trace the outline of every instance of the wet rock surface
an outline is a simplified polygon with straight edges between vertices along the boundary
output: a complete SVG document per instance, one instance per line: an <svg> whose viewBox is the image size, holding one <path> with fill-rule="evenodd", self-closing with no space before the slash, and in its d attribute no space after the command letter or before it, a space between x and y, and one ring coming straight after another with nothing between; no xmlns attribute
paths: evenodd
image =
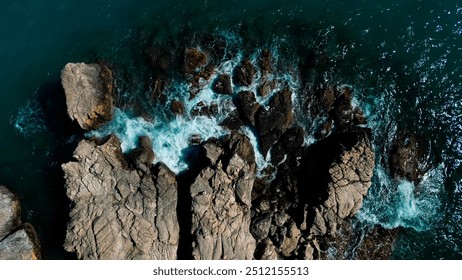
<svg viewBox="0 0 462 280"><path fill-rule="evenodd" d="M233 93L231 81L231 77L230 76L226 74L223 74L218 76L213 85L213 90L218 93L225 94L231 94Z"/></svg>
<svg viewBox="0 0 462 280"><path fill-rule="evenodd" d="M291 96L292 92L288 89L284 89L273 96L269 102L268 109L261 107L258 110L255 116L256 125L259 135L259 140L261 144L261 148L263 155L266 155L271 146L277 141L282 134L284 134L291 124L293 120L293 112Z"/></svg>
<svg viewBox="0 0 462 280"><path fill-rule="evenodd" d="M246 58L248 59L243 60L241 64L235 68L233 78L234 83L238 86L248 86L252 84L253 79L256 72L255 68L250 59Z"/></svg>

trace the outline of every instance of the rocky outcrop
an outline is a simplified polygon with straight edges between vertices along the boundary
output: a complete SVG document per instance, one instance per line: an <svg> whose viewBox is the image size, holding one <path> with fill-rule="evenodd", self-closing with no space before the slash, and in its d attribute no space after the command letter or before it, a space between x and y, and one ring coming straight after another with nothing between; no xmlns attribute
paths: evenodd
<svg viewBox="0 0 462 280"><path fill-rule="evenodd" d="M21 221L21 210L20 205L19 198L16 196L4 186L0 186L0 241L7 235L15 228L20 225Z"/></svg>
<svg viewBox="0 0 462 280"><path fill-rule="evenodd" d="M221 74L223 75L219 75L215 81L212 87L215 92L223 94L231 94L233 93L231 81L231 77L230 76L226 74Z"/></svg>
<svg viewBox="0 0 462 280"><path fill-rule="evenodd" d="M238 134L232 134L231 136L219 141L210 140L201 146L204 155L204 159L207 163L197 176L192 184L190 189L192 202L192 225L191 232L193 236L192 253L194 259L252 259L255 249L255 241L249 231L250 221L251 194L255 176L255 165L253 149L248 138Z"/></svg>
<svg viewBox="0 0 462 280"><path fill-rule="evenodd" d="M211 62L206 53L198 48L186 48L184 58L183 67L183 71L187 80L190 84L190 99L193 99L202 88L207 85L215 72L215 66Z"/></svg>
<svg viewBox="0 0 462 280"><path fill-rule="evenodd" d="M254 126L256 125L255 116L260 107L260 105L256 100L254 93L251 91L242 91L237 94L237 95L235 103L238 111L242 120L245 122L249 123Z"/></svg>
<svg viewBox="0 0 462 280"><path fill-rule="evenodd" d="M61 165L65 173L67 195L73 203L68 226L65 244L65 249L70 252L76 252L79 259L176 259L179 236L179 229L176 212L177 200L177 186L175 174L162 164L152 166L153 153L148 143L148 138L142 138L140 150L136 151L137 159L128 163L121 151L119 140L114 136L102 140L82 140L79 144L74 153L75 162L71 162Z"/></svg>
<svg viewBox="0 0 462 280"><path fill-rule="evenodd" d="M32 225L26 223L22 224L21 221L21 210L18 197L16 196L4 186L0 186L0 260L33 260L40 259L41 255L39 241L35 230Z"/></svg>
<svg viewBox="0 0 462 280"><path fill-rule="evenodd" d="M68 63L62 71L61 76L62 85L65 91L68 116L73 120L76 120L82 129L87 130L97 129L109 121L113 119L113 87L112 72L105 65L95 64L73 63Z"/></svg>
<svg viewBox="0 0 462 280"><path fill-rule="evenodd" d="M358 211L370 185L374 163L374 156L369 139L368 131L360 129L351 132L333 135L306 148L303 147L303 129L299 127L291 127L272 148L272 160L274 156L277 167L275 178L269 184L264 181L256 181L252 195L253 199L251 233L258 242L254 258L291 259L314 259L323 258L321 245L325 238L342 238L340 233L346 230L340 227ZM348 246L334 248L339 251ZM336 242L328 243L335 246Z"/></svg>
<svg viewBox="0 0 462 280"><path fill-rule="evenodd" d="M250 86L252 83L256 71L254 66L249 58L248 58L244 60L243 59L242 63L235 68L233 77L233 81L236 85L241 86Z"/></svg>
<svg viewBox="0 0 462 280"><path fill-rule="evenodd" d="M345 147L340 156L331 163L328 170L327 183L327 187L325 195L327 199L314 209L314 220L309 233L318 236L328 235L335 236L337 231L337 224L347 217L351 217L361 208L363 200L371 184L371 180L373 173L375 156L372 150L370 142L367 136L366 132L359 132L352 135L348 135L346 141L354 141L352 146L348 146L350 143L342 141L340 144Z"/></svg>
<svg viewBox="0 0 462 280"><path fill-rule="evenodd" d="M293 113L291 95L291 91L287 88L273 95L269 102L267 110L264 106L259 108L255 116L256 126L259 134L259 138L263 155L265 156L272 145L286 132L293 120Z"/></svg>

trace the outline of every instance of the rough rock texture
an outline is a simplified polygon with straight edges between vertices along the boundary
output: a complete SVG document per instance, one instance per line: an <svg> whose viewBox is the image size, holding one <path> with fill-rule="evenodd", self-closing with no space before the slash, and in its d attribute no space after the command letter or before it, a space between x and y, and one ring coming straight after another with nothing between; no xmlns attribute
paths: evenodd
<svg viewBox="0 0 462 280"><path fill-rule="evenodd" d="M113 87L112 72L106 66L97 64L72 63L68 63L62 71L61 76L62 84L65 91L67 108L68 114L72 120L76 120L82 129L89 130L98 128L113 118Z"/></svg>
<svg viewBox="0 0 462 280"><path fill-rule="evenodd" d="M291 91L288 89L284 89L273 96L269 102L268 109L261 107L258 110L255 117L256 126L260 137L261 148L263 155L266 155L271 146L278 140L280 136L286 132L293 120L293 116L291 95Z"/></svg>
<svg viewBox="0 0 462 280"><path fill-rule="evenodd" d="M36 260L41 259L40 247L37 235L34 228L29 224L23 224L0 242L0 260Z"/></svg>
<svg viewBox="0 0 462 280"><path fill-rule="evenodd" d="M218 114L218 112L219 108L217 103L215 102L213 102L209 104L205 104L205 103L201 101L195 105L191 110L191 115L194 116L205 116L212 117Z"/></svg>
<svg viewBox="0 0 462 280"><path fill-rule="evenodd" d="M79 259L176 259L179 237L179 229L176 212L177 200L177 185L175 175L163 165L151 166L152 156L147 139L141 140L142 152L138 153L139 159L135 161L137 165L131 166L122 153L119 141L114 135L102 140L82 140L74 152L75 162L71 162L61 165L65 173L67 195L74 204L70 214L65 244L65 249L70 252L76 252Z"/></svg>
<svg viewBox="0 0 462 280"><path fill-rule="evenodd" d="M192 225L191 232L193 236L193 259L252 259L255 249L255 241L249 231L250 221L251 194L255 176L255 165L253 149L247 137L237 134L232 134L231 136L221 141L210 140L201 146L207 164L195 179L190 189L192 201Z"/></svg>
<svg viewBox="0 0 462 280"><path fill-rule="evenodd" d="M371 185L371 180L373 173L375 156L372 150L371 145L366 133L358 133L356 136L356 143L350 148L346 148L336 160L329 167L328 173L326 195L325 193L326 200L320 205L314 209L314 219L313 224L310 229L310 233L317 236L329 235L335 236L337 229L337 225L342 219L353 216L359 210L362 205L362 201Z"/></svg>
<svg viewBox="0 0 462 280"><path fill-rule="evenodd" d="M171 104L171 111L176 115L183 115L185 110L184 104L180 101L178 100L174 100Z"/></svg>
<svg viewBox="0 0 462 280"><path fill-rule="evenodd" d="M293 127L288 130L273 147L272 154L276 158L277 168L275 177L269 184L261 179L256 181L252 195L252 214L251 233L257 241L257 247L254 258L258 259L265 258L270 255L279 259L316 259L325 257L321 253L320 242L327 238L342 238L341 232L345 230L340 228L345 220L354 215L361 206L363 198L371 184L371 180L374 163L374 155L370 145L368 131L359 128L355 131L334 135L306 148L303 147L303 130L299 127ZM341 248L347 248L348 244L341 247L334 247L344 253ZM329 244L338 244L334 242Z"/></svg>
<svg viewBox="0 0 462 280"><path fill-rule="evenodd" d="M21 224L21 210L18 197L16 196L4 186L0 186L0 260L35 260L41 258L40 245L34 228L29 223Z"/></svg>
<svg viewBox="0 0 462 280"><path fill-rule="evenodd" d="M7 235L15 228L20 225L21 221L21 210L20 205L19 198L16 196L4 186L0 186L0 241Z"/></svg>
<svg viewBox="0 0 462 280"><path fill-rule="evenodd" d="M253 79L256 72L255 68L252 63L250 59L247 58L239 65L235 68L233 77L233 81L236 85L241 86L248 86L252 84Z"/></svg>
<svg viewBox="0 0 462 280"><path fill-rule="evenodd" d="M221 74L223 75L218 76L214 83L212 87L215 92L223 94L231 94L233 93L231 81L231 77L230 76L226 74Z"/></svg>
<svg viewBox="0 0 462 280"><path fill-rule="evenodd" d="M254 126L256 125L255 119L255 115L260 107L260 104L256 101L255 94L251 91L241 91L237 95L235 103L239 113L242 120L251 124Z"/></svg>
<svg viewBox="0 0 462 280"><path fill-rule="evenodd" d="M184 57L183 68L184 73L186 77L190 84L190 99L193 99L197 94L209 81L215 72L215 66L211 62L206 53L198 48L186 48Z"/></svg>
<svg viewBox="0 0 462 280"><path fill-rule="evenodd" d="M199 49L197 48L186 48L185 52L184 63L184 72L187 74L191 75L196 73L200 71L207 63L207 55Z"/></svg>
<svg viewBox="0 0 462 280"><path fill-rule="evenodd" d="M343 220L341 224L339 224L339 229L336 237L327 236L319 240L319 246L313 250L313 254L318 258L323 259L346 260L350 259L367 260L388 260L392 254L397 235L400 230L396 229L387 230L379 226L369 226L355 231L352 226L351 220ZM335 247L335 251L331 249Z"/></svg>

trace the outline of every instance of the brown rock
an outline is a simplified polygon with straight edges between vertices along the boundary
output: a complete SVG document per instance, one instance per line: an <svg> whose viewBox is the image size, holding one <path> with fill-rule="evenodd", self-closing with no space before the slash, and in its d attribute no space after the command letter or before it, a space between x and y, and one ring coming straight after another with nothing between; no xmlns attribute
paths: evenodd
<svg viewBox="0 0 462 280"><path fill-rule="evenodd" d="M256 125L260 138L262 152L265 156L270 148L288 128L292 122L293 118L291 94L290 89L284 89L273 96L269 103L269 108L260 107L255 116Z"/></svg>
<svg viewBox="0 0 462 280"><path fill-rule="evenodd" d="M261 61L260 68L262 72L262 76L264 77L271 72L272 72L272 56L271 52L267 49L263 49L261 54L261 58L260 63Z"/></svg>
<svg viewBox="0 0 462 280"><path fill-rule="evenodd" d="M201 101L198 103L192 108L191 113L191 114L193 117L198 116L205 116L212 117L217 115L218 113L218 105L216 102L212 102L212 103L208 105L206 104L202 101Z"/></svg>
<svg viewBox="0 0 462 280"><path fill-rule="evenodd" d="M265 79L261 84L258 89L258 94L259 92L260 96L265 97L269 95L275 89L277 84L275 80L267 80Z"/></svg>
<svg viewBox="0 0 462 280"><path fill-rule="evenodd" d="M225 94L232 94L233 92L231 82L231 78L230 76L226 74L221 74L223 75L218 76L213 85L213 90L218 93Z"/></svg>
<svg viewBox="0 0 462 280"><path fill-rule="evenodd" d="M183 69L186 75L193 75L194 73L198 73L207 63L207 55L199 49L197 48L186 48L185 53L184 64Z"/></svg>
<svg viewBox="0 0 462 280"><path fill-rule="evenodd" d="M0 260L32 260L41 259L41 255L39 241L35 230L32 225L25 223L21 225L21 209L18 197L16 196L4 186L0 186Z"/></svg>
<svg viewBox="0 0 462 280"><path fill-rule="evenodd" d="M255 126L256 122L255 121L255 115L260 107L260 104L256 101L255 94L251 91L242 91L240 92L239 92L236 98L236 102L237 109L241 118L244 122L247 122Z"/></svg>
<svg viewBox="0 0 462 280"><path fill-rule="evenodd" d="M96 129L113 119L113 86L112 73L105 65L77 63L68 63L64 68L61 74L62 85L65 91L67 108L68 114L72 120L76 120L82 129L87 130Z"/></svg>
<svg viewBox="0 0 462 280"><path fill-rule="evenodd" d="M354 134L346 141L353 141L351 148L346 148L336 160L329 167L327 182L327 193L326 200L319 206L315 210L314 220L310 232L314 235L323 235L328 234L332 236L336 236L338 223L343 219L353 216L360 208L363 200L371 184L371 180L373 173L375 156L372 150L371 145L366 133L360 133Z"/></svg>
<svg viewBox="0 0 462 280"><path fill-rule="evenodd" d="M185 110L184 105L181 101L177 100L174 100L171 104L171 111L176 115L183 115Z"/></svg>
<svg viewBox="0 0 462 280"><path fill-rule="evenodd" d="M250 60L251 59L246 58L240 65L235 68L234 73L233 80L236 85L241 86L247 86L251 85L255 74L255 68Z"/></svg>

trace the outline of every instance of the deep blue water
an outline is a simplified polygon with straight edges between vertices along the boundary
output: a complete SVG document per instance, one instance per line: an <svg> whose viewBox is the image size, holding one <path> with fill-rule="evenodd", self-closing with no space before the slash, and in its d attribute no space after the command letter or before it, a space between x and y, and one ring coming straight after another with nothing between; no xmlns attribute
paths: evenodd
<svg viewBox="0 0 462 280"><path fill-rule="evenodd" d="M251 44L277 46L295 56L303 52L303 48L321 44L336 56L325 78L355 86L356 101L364 107L374 132L374 145L380 159L397 128L420 133L432 148L428 160L432 167L425 177L419 195L413 195L413 184L392 182L381 165L377 164L373 187L358 217L358 224L379 223L386 227L403 227L393 257L400 259L462 259L462 171L461 167L462 153L462 5L452 1L251 1L140 1L63 1L19 1L3 3L0 12L0 95L0 129L1 133L0 158L0 182L15 190L22 198L24 220L34 224L41 238L45 258L68 258L61 246L64 239L64 224L67 218L67 204L59 175L59 163L70 155L73 139L51 128L53 124L46 120L44 109L53 109L53 96L61 69L69 61L90 61L98 57L121 66L137 74L136 60L141 52L140 38L146 32L151 40L180 42L183 33L222 32L233 35L238 30L246 29L250 38L240 38ZM389 199L382 203L378 196L385 194ZM134 129L139 128L137 121L132 119Z"/></svg>

